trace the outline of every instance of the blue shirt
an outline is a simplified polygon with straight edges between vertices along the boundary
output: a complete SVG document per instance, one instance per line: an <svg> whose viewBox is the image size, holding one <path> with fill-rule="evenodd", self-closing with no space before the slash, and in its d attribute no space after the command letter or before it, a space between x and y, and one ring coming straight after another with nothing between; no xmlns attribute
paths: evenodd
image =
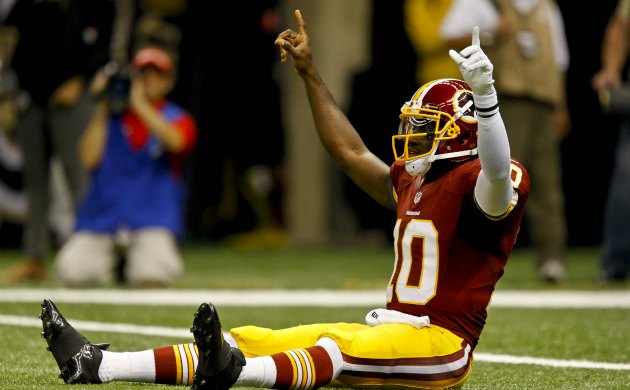
<svg viewBox="0 0 630 390"><path fill-rule="evenodd" d="M126 111L119 115L111 115L108 120L107 139L101 164L92 172L91 184L77 215L76 231L87 230L102 233L113 233L121 227L136 229L150 227L160 227L168 229L177 236L181 236L183 225L183 207L185 188L179 169L182 160L166 152L160 140L149 131L134 113ZM188 145L192 144L196 138L196 128L190 115L172 102L163 102L160 109L166 119L176 124L179 130L184 132Z"/></svg>

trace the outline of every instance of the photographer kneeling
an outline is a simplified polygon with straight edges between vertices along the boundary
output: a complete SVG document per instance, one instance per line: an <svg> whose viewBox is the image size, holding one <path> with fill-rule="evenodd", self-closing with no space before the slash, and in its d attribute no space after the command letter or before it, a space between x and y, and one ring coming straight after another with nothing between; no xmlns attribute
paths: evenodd
<svg viewBox="0 0 630 390"><path fill-rule="evenodd" d="M106 71L100 72L93 82L92 91L99 100L79 146L79 155L82 163L91 173L91 183L77 215L75 231L57 255L56 266L58 279L68 285L104 284L111 276L122 250L125 260L124 277L129 284L137 286L159 286L168 284L182 272L183 266L177 243L183 228L183 207L185 188L182 176L182 166L197 141L197 128L194 118L185 110L167 99L176 82L175 57L159 47L149 46L141 49L133 56L129 73Z"/></svg>

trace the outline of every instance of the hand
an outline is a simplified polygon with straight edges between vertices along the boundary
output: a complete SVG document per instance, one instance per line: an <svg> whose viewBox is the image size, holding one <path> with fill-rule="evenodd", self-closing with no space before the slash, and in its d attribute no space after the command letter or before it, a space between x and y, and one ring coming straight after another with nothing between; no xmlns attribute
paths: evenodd
<svg viewBox="0 0 630 390"><path fill-rule="evenodd" d="M299 32L288 29L280 33L274 43L275 45L280 47L281 62L286 62L289 54L293 57L293 65L295 70L298 74L302 75L308 72L313 68L311 51L305 22L299 10L295 10L294 14L299 28Z"/></svg>
<svg viewBox="0 0 630 390"><path fill-rule="evenodd" d="M111 79L120 69L120 65L114 61L110 61L99 70L93 77L89 87L89 91L92 98L98 99L104 97L107 92L107 89Z"/></svg>
<svg viewBox="0 0 630 390"><path fill-rule="evenodd" d="M601 92L610 89L616 89L621 86L622 82L621 72L614 69L608 68L601 68L593 77L591 81L591 85L596 92Z"/></svg>
<svg viewBox="0 0 630 390"><path fill-rule="evenodd" d="M494 80L492 75L493 69L493 65L487 56L480 47L479 30L479 26L474 26L472 33L472 44L458 53L453 50L449 50L449 55L457 65L465 82L469 84L474 94L480 96L493 94L494 90Z"/></svg>
<svg viewBox="0 0 630 390"><path fill-rule="evenodd" d="M129 95L129 101L130 107L137 111L144 109L151 108L152 106L151 102L147 93L144 77L140 73L134 72L130 77L131 82L130 86Z"/></svg>
<svg viewBox="0 0 630 390"><path fill-rule="evenodd" d="M79 101L85 87L83 78L80 76L73 76L60 85L54 92L51 97L52 104L62 107L72 107Z"/></svg>

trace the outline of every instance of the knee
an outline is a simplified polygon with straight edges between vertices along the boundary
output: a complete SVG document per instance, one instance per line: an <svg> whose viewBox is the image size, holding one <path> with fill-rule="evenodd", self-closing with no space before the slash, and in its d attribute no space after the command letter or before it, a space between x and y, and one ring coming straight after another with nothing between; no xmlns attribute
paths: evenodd
<svg viewBox="0 0 630 390"><path fill-rule="evenodd" d="M108 279L112 266L113 259L110 253L95 241L81 235L73 235L61 248L58 253L55 260L55 266L57 279L64 284L74 286L92 284L102 284Z"/></svg>
<svg viewBox="0 0 630 390"><path fill-rule="evenodd" d="M179 257L175 256L156 257L144 256L140 259L130 256L127 260L127 264L125 268L125 273L128 283L132 285L151 287L159 287L171 284L183 271L183 266L182 261Z"/></svg>
<svg viewBox="0 0 630 390"><path fill-rule="evenodd" d="M87 258L79 257L70 253L63 253L63 252L58 255L55 263L57 279L64 285L73 286L78 286L100 284L104 283L108 276L107 272L97 267Z"/></svg>

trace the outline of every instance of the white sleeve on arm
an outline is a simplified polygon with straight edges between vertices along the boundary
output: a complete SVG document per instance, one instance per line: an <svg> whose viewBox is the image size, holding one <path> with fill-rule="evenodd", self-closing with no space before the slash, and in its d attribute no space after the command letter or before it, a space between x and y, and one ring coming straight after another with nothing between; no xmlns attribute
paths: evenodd
<svg viewBox="0 0 630 390"><path fill-rule="evenodd" d="M493 217L499 217L503 215L509 210L513 193L511 178L510 160L511 160L509 143L504 123L496 105L490 115L478 114L478 152L481 165L481 171L477 179L474 192L476 202L483 212ZM480 107L489 107L485 102L492 102L496 104L496 91L490 96L475 96L475 103Z"/></svg>
<svg viewBox="0 0 630 390"><path fill-rule="evenodd" d="M564 21L558 5L554 2L549 4L549 23L551 31L554 50L554 56L557 67L565 72L567 71L570 63L570 54L565 31Z"/></svg>

